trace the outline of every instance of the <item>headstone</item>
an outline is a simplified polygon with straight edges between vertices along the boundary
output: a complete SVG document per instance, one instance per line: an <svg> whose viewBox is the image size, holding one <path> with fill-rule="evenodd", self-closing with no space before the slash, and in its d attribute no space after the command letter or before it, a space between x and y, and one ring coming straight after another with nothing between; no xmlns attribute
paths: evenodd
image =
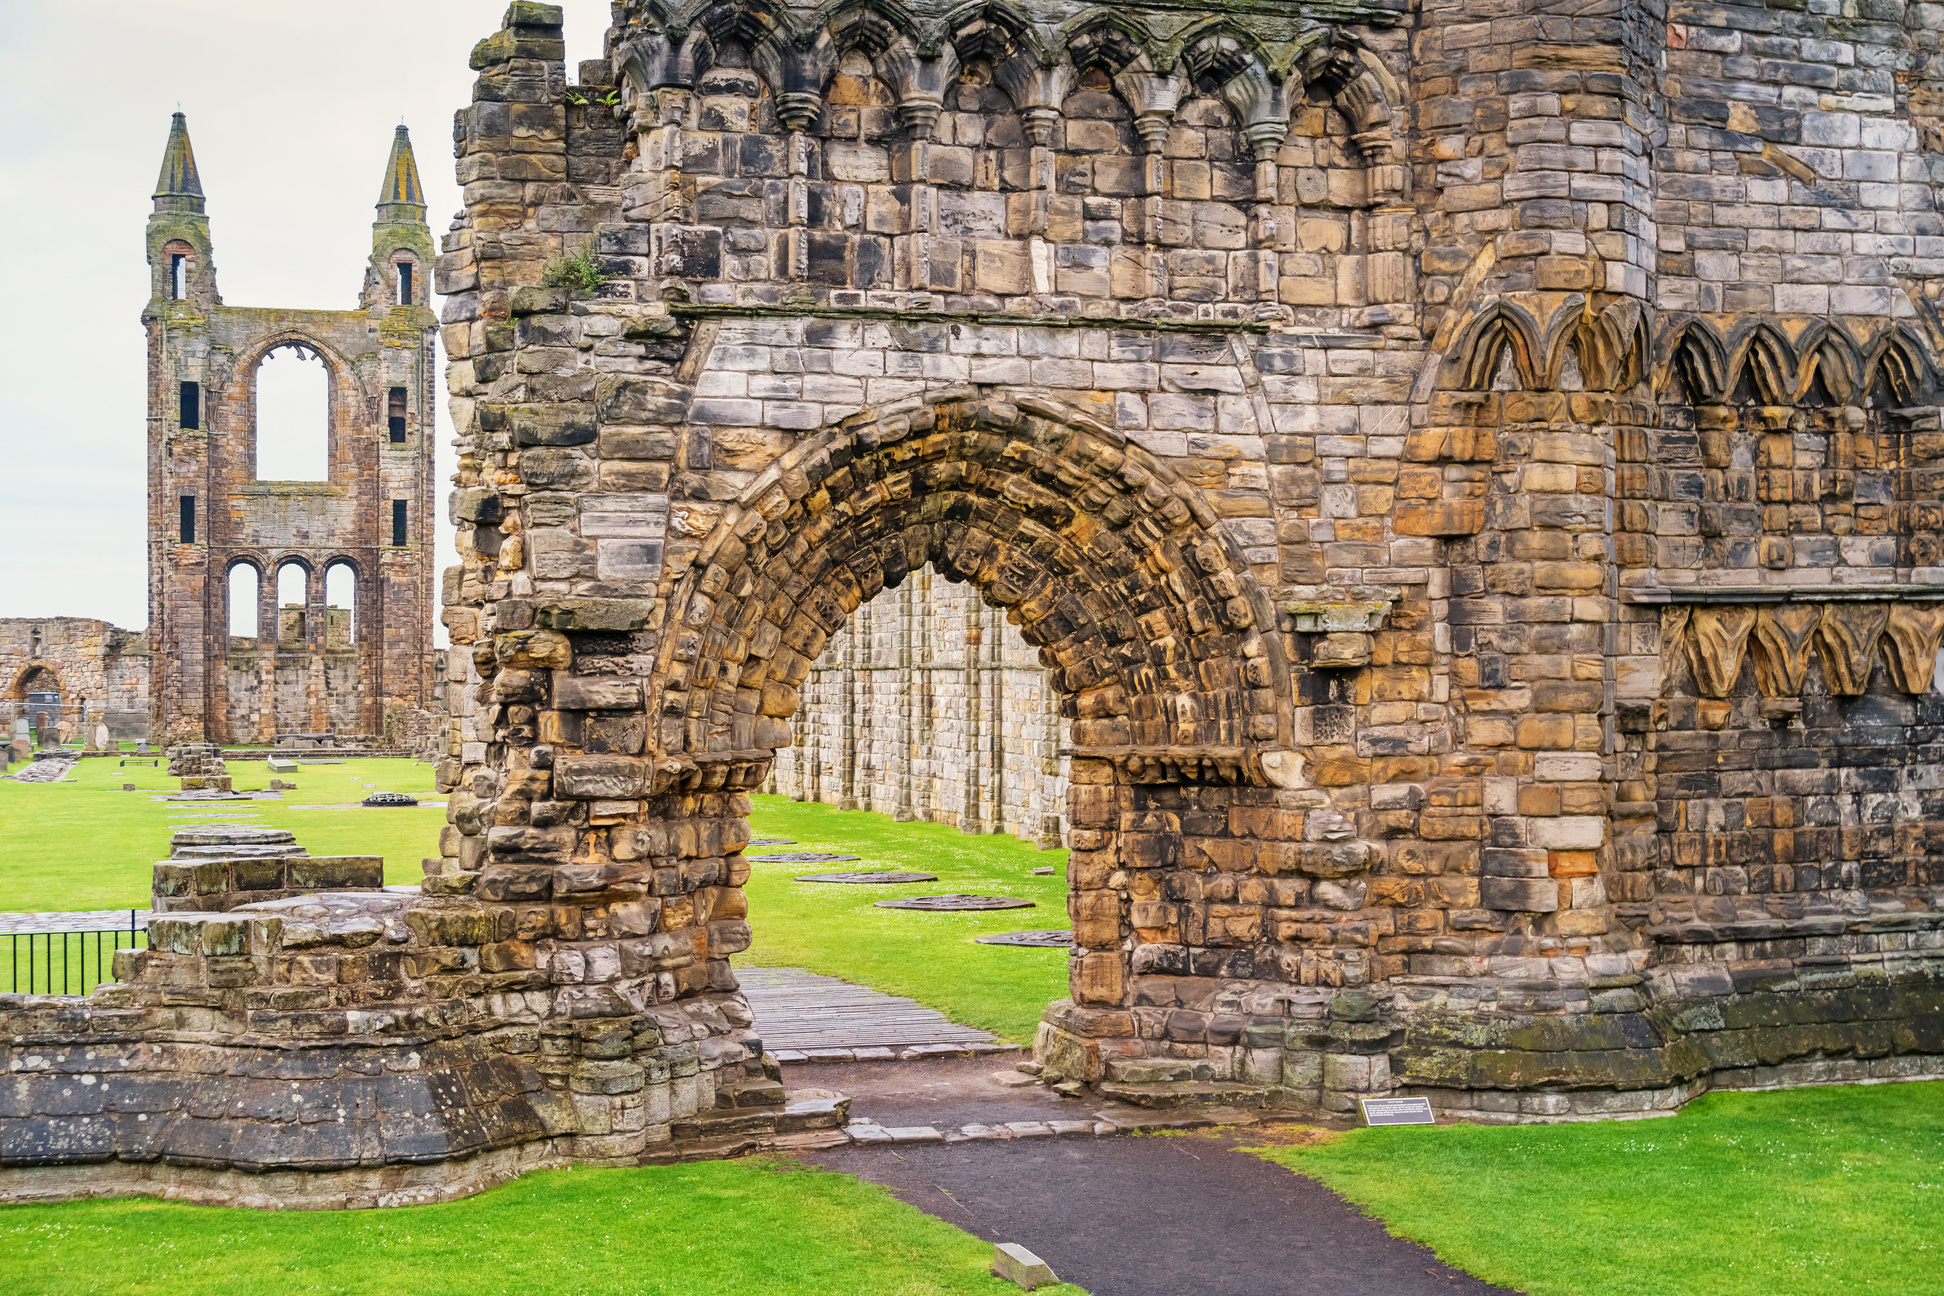
<svg viewBox="0 0 1944 1296"><path fill-rule="evenodd" d="M297 772L298 766L295 761L285 757L272 756L267 759L267 766L270 772L280 774Z"/></svg>
<svg viewBox="0 0 1944 1296"><path fill-rule="evenodd" d="M9 744L15 759L22 760L27 760L31 758L34 750L34 744L28 737L18 736Z"/></svg>
<svg viewBox="0 0 1944 1296"><path fill-rule="evenodd" d="M136 754L143 755L149 755L153 754L148 742L142 741L136 746Z"/></svg>
<svg viewBox="0 0 1944 1296"><path fill-rule="evenodd" d="M93 746L99 750L108 750L113 746L108 727L104 724L97 724L93 732Z"/></svg>
<svg viewBox="0 0 1944 1296"><path fill-rule="evenodd" d="M783 852L771 854L747 856L750 860L761 862L806 863L819 863L857 860L859 855L810 852Z"/></svg>
<svg viewBox="0 0 1944 1296"><path fill-rule="evenodd" d="M1016 898L954 894L916 897L875 902L874 907L931 911L982 911L1036 907L1034 902Z"/></svg>
<svg viewBox="0 0 1944 1296"><path fill-rule="evenodd" d="M885 870L881 871L835 872L799 876L793 879L799 882L845 884L907 884L937 881L937 875L923 872Z"/></svg>
<svg viewBox="0 0 1944 1296"><path fill-rule="evenodd" d="M994 934L975 937L975 943L1032 948L1070 948L1072 944L1072 932L1065 930L1037 930Z"/></svg>
<svg viewBox="0 0 1944 1296"><path fill-rule="evenodd" d="M122 786L122 790L127 791L137 791L137 785L133 783L125 783Z"/></svg>

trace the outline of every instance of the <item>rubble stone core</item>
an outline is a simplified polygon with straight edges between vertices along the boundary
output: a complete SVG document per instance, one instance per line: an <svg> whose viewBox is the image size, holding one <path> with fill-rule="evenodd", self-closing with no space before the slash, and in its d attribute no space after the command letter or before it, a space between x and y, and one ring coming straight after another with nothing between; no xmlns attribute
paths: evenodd
<svg viewBox="0 0 1944 1296"><path fill-rule="evenodd" d="M782 1120L728 957L748 946L746 820L820 653L860 605L925 568L975 587L1041 654L1066 733L1072 975L1035 1041L1044 1071L1128 1100L1349 1108L1360 1095L1423 1092L1446 1115L1537 1120L1667 1111L1706 1089L1944 1073L1938 648L1943 629L1933 75L1925 24L1690 4L1567 19L1521 5L1233 2L1216 14L1075 3L618 6L605 58L567 82L558 9L521 1L471 56L480 79L454 130L466 205L438 262L460 474L451 503L463 564L446 574L450 817L420 893L301 889L301 860L210 868L181 912L91 1000L0 999L10 1081L0 1193L168 1189L236 1200L236 1171L304 1170L320 1205L457 1190L546 1157L626 1161L762 1144ZM225 1104L261 1100L273 1137Z"/></svg>
<svg viewBox="0 0 1944 1296"><path fill-rule="evenodd" d="M432 442L435 327L426 275L435 256L409 137L398 127L379 196L371 254L355 310L228 307L217 292L209 220L183 114L173 123L146 237L153 293L142 315L149 339L150 638L156 663L151 700L155 741L270 742L280 731L379 735L392 708L423 708L432 686L428 667L434 600ZM327 373L328 481L265 481L257 478L257 373L262 360L282 349L318 359ZM239 566L256 572L256 636L230 636L230 575ZM354 575L354 609L326 611L326 572L341 563ZM305 575L302 608L279 607L277 573L293 563ZM340 624L347 610L354 628L347 639Z"/></svg>

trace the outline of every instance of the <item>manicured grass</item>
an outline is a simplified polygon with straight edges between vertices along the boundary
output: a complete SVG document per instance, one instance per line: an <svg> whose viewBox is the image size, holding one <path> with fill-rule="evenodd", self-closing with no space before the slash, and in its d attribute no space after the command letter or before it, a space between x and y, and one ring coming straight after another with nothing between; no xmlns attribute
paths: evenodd
<svg viewBox="0 0 1944 1296"><path fill-rule="evenodd" d="M1361 1129L1308 1145L1252 1149L1258 1154L1319 1180L1383 1220L1391 1232L1430 1245L1444 1262L1532 1296L1826 1296L1859 1292L1936 1293L1944 1286L1944 1082L1708 1095L1671 1119L1548 1126Z"/></svg>
<svg viewBox="0 0 1944 1296"><path fill-rule="evenodd" d="M296 775L272 775L264 761L235 761L228 766L237 790L262 789L274 777L298 784L281 802L165 803L151 799L154 793L179 791L179 780L167 777L166 766L118 765L116 758L91 758L75 762L71 783L33 784L0 781L0 840L5 850L5 867L0 869L0 911L149 908L152 863L168 856L171 825L236 823L288 828L311 854L379 854L387 860L387 882L417 882L423 875L419 860L437 852L437 835L444 822L443 799L432 791L432 766L402 759L358 759L339 765L303 765ZM419 808L303 810L297 806L354 804L366 797L365 783L433 800ZM246 814L245 819L196 816ZM121 791L123 783L136 783L135 792Z"/></svg>
<svg viewBox="0 0 1944 1296"><path fill-rule="evenodd" d="M750 855L789 851L824 851L859 855L856 862L817 864L752 863L747 889L755 944L736 961L753 965L800 967L915 999L958 1021L1027 1043L1046 1004L1067 994L1065 950L975 945L973 936L997 932L1067 928L1065 851L1042 851L1012 836L963 834L946 824L896 823L883 814L839 810L776 796L756 796L753 834L795 839L795 846L749 848ZM877 900L949 893L1000 895L1033 900L1033 909L951 913L876 909ZM895 886L797 883L792 878L809 872L909 869L936 873L938 882ZM1033 876L1033 867L1053 866L1052 875Z"/></svg>
<svg viewBox="0 0 1944 1296"><path fill-rule="evenodd" d="M999 1296L1017 1289L987 1274L993 1247L854 1178L761 1158L635 1170L570 1170L535 1173L503 1188L459 1202L376 1211L272 1213L131 1200L0 1208L0 1292L53 1296L83 1293L219 1293L223 1296L309 1292L473 1296L489 1293L721 1296L803 1293L807 1296ZM1076 1296L1080 1289L1064 1286L1039 1290Z"/></svg>

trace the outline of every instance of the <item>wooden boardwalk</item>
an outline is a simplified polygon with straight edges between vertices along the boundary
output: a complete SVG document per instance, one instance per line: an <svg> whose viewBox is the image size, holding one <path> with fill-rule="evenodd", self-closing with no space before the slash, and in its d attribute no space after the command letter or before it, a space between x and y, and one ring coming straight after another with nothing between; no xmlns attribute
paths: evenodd
<svg viewBox="0 0 1944 1296"><path fill-rule="evenodd" d="M870 1060L1007 1051L1014 1048L987 1032L953 1023L942 1015L909 999L893 996L830 977L790 968L737 968L737 975L766 1048L784 1062Z"/></svg>

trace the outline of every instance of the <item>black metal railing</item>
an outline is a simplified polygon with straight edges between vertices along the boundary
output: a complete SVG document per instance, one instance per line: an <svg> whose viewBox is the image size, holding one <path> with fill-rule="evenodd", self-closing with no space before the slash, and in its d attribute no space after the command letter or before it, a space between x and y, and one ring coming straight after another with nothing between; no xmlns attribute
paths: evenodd
<svg viewBox="0 0 1944 1296"><path fill-rule="evenodd" d="M97 984L114 980L113 959L116 950L147 948L147 933L141 921L148 916L142 911L129 910L127 927L0 933L9 944L8 959L2 967L11 976L5 992L35 994L87 995Z"/></svg>

